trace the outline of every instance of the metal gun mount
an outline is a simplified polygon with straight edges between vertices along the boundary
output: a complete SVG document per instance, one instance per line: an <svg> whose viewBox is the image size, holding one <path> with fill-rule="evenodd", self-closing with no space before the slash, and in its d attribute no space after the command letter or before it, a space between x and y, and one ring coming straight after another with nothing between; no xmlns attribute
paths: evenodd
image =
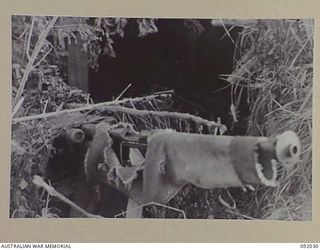
<svg viewBox="0 0 320 250"><path fill-rule="evenodd" d="M87 139L88 147L84 163L85 172L88 179L98 180L108 184L124 193L138 204L144 204L149 202L166 203L186 184L190 183L202 188L233 187L245 187L249 185L262 184L268 186L277 186L278 163L288 163L293 164L298 160L301 148L299 139L293 131L287 131L274 137L228 136L218 136L198 134L181 133L170 130L160 130L138 134L130 125L119 124L115 127L103 122L96 125L88 124L76 129L71 129L66 133L69 140L75 143L84 143ZM142 164L136 165L132 164L129 156L132 149L138 149L144 158Z"/></svg>

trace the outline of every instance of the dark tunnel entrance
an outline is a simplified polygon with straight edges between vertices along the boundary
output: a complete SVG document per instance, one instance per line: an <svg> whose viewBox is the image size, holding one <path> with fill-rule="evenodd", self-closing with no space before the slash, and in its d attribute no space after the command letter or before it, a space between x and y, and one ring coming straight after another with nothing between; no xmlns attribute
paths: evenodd
<svg viewBox="0 0 320 250"><path fill-rule="evenodd" d="M209 19L199 20L203 30L198 30L187 25L184 19L160 19L156 21L158 32L144 37L138 37L138 25L134 19L130 19L124 31L124 37L116 37L113 46L117 55L113 58L107 55L99 56L99 70L89 70L89 90L94 102L108 101L117 96L130 84L132 84L123 97L136 97L168 89L173 89L181 104L178 111L191 113L195 108L199 115L207 119L216 120L219 116L227 127L231 127L232 118L230 114L230 89L227 82L220 78L222 74L231 74L233 65L236 40L241 28L232 28L228 34L223 26L213 26ZM243 134L245 129L239 122L236 129L228 133L237 134Z"/></svg>

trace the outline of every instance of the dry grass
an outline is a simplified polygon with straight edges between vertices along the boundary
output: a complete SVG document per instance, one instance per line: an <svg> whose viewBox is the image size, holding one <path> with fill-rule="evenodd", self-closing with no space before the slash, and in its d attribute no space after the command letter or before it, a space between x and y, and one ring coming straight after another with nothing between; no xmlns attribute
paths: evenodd
<svg viewBox="0 0 320 250"><path fill-rule="evenodd" d="M301 160L293 166L285 166L281 168L278 188L257 187L255 191L236 195L237 190L200 190L188 185L170 202L176 207L185 211L188 217L197 218L264 219L299 220L311 220L312 178L312 91L313 69L313 23L309 21L281 20L263 20L244 27L237 45L234 71L227 79L232 85L232 101L236 111L240 104L240 100L245 98L250 108L250 114L248 118L248 135L274 135L289 129L294 130L300 137L302 144L302 151ZM55 210L50 207L49 197L40 200L31 183L31 177L35 174L41 174L45 176L48 159L54 149L52 145L54 139L68 127L77 126L84 122L96 122L89 119L111 114L107 112L96 112L68 114L54 119L29 121L13 126L11 182L11 217L57 217ZM40 96L36 93L27 93L24 89L25 99L16 115L17 117L55 111L61 107L64 102L85 104L88 98L62 85L57 84L49 91L48 96ZM175 128L180 131L201 132L202 127L184 120L154 117L143 118L119 112L112 114L117 122L131 123L139 130L159 128ZM158 102L144 102L126 106L143 110L170 110L167 100ZM162 216L170 217L167 212ZM58 100L49 102L46 100ZM161 212L159 208L156 213Z"/></svg>
<svg viewBox="0 0 320 250"><path fill-rule="evenodd" d="M238 100L245 97L250 108L247 134L272 136L287 130L294 130L300 138L302 145L302 154L299 162L293 166L283 166L280 171L278 188L268 188L260 187L246 198L250 201L241 208L249 214L259 214L262 219L299 220L311 220L312 178L312 91L313 69L313 22L309 20L263 20L244 28L236 46L235 67L233 73L226 79L231 83L233 100ZM235 105L241 103L235 101Z"/></svg>

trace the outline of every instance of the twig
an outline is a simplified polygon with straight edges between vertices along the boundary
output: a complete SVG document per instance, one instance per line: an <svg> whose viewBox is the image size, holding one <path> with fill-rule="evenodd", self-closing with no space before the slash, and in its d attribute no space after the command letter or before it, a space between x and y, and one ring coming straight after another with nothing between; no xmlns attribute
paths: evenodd
<svg viewBox="0 0 320 250"><path fill-rule="evenodd" d="M45 103L44 108L42 113L44 113L42 114L46 113L46 111L48 104L49 100L46 100Z"/></svg>
<svg viewBox="0 0 320 250"><path fill-rule="evenodd" d="M15 209L12 214L11 217L12 218L16 218L14 217L17 212L18 212L18 209Z"/></svg>
<svg viewBox="0 0 320 250"><path fill-rule="evenodd" d="M31 56L26 68L26 70L21 81L19 88L15 97L14 102L16 104L20 98L24 89L30 73L31 73L33 66L34 62L40 51L42 47L49 32L54 24L58 18L59 17L53 17L46 27L41 33L34 49Z"/></svg>
<svg viewBox="0 0 320 250"><path fill-rule="evenodd" d="M129 210L125 211L114 216L114 218L117 218L124 215L125 214L129 211L132 211L137 209L142 208L146 206L153 205L158 206L169 209L174 211L179 212L183 215L184 219L187 219L185 212L183 210L175 208L170 206L155 202L149 202L133 208Z"/></svg>
<svg viewBox="0 0 320 250"><path fill-rule="evenodd" d="M29 53L30 47L30 43L32 35L34 25L35 17L32 17L32 20L29 33L27 43L26 50L26 54L29 61L30 59L30 51Z"/></svg>
<svg viewBox="0 0 320 250"><path fill-rule="evenodd" d="M122 96L132 85L131 82L119 95L115 100L115 101L119 100Z"/></svg>
<svg viewBox="0 0 320 250"><path fill-rule="evenodd" d="M24 101L24 97L22 97L22 99L21 97L14 108L14 110L12 112L12 116L13 118L22 105Z"/></svg>
<svg viewBox="0 0 320 250"><path fill-rule="evenodd" d="M118 106L109 106L104 109L113 112L117 112L129 114L135 116L145 117L152 116L168 118L172 118L181 119L185 120L192 121L198 124L202 124L209 127L221 127L222 125L213 121L211 121L186 113L171 112L165 111L157 111L139 110ZM47 118L51 113L45 113L47 114L43 114L31 117L25 117L13 119L13 123L29 120L34 119ZM61 114L62 112L55 112ZM67 113L69 112L64 112L62 113ZM65 110L68 111L70 110Z"/></svg>
<svg viewBox="0 0 320 250"><path fill-rule="evenodd" d="M225 31L230 40L234 43L236 47L237 47L237 46L234 40L231 36L231 35L229 31L224 24L222 19L220 19L221 24Z"/></svg>
<svg viewBox="0 0 320 250"><path fill-rule="evenodd" d="M226 212L231 214L234 215L242 217L246 219L253 220L259 220L259 218L255 218L244 214L242 214L238 211L235 211L228 209L224 211L226 211Z"/></svg>
<svg viewBox="0 0 320 250"><path fill-rule="evenodd" d="M137 102L146 100L151 99L153 99L158 96L162 96L165 97L171 95L169 94L162 94L158 95L154 94L149 96L133 98L125 98L121 100L104 102L100 103L87 105L77 108L59 111L46 113L47 114L42 114L36 115L17 118L13 119L12 122L14 123L32 120L39 119L43 119L51 117L58 116L75 112L79 112L83 111L92 110L100 108L103 108L104 106L115 105L119 105L128 102Z"/></svg>
<svg viewBox="0 0 320 250"><path fill-rule="evenodd" d="M38 63L37 63L33 66L34 68L38 67L41 63L42 61L43 63L43 61L53 49L53 47L49 42L49 49L48 50L39 61Z"/></svg>
<svg viewBox="0 0 320 250"><path fill-rule="evenodd" d="M310 88L310 90L306 97L305 97L304 101L298 111L298 113L302 113L301 112L305 107L312 95L312 88Z"/></svg>
<svg viewBox="0 0 320 250"><path fill-rule="evenodd" d="M234 26L245 27L249 26L256 25L258 20L255 19L251 20L233 19L212 19L211 22L212 25L215 26L221 26L223 24L229 26Z"/></svg>
<svg viewBox="0 0 320 250"><path fill-rule="evenodd" d="M20 39L24 38L23 37L26 33L29 27L27 26L26 26L22 33L17 37Z"/></svg>
<svg viewBox="0 0 320 250"><path fill-rule="evenodd" d="M313 33L312 32L306 40L304 44L303 45L303 46L298 52L295 57L292 61L290 66L289 67L289 68L293 67L297 59L302 52L305 48L310 40L312 40Z"/></svg>
<svg viewBox="0 0 320 250"><path fill-rule="evenodd" d="M92 214L86 211L70 200L60 193L56 191L53 187L47 184L40 176L34 174L32 182L39 187L40 187L46 190L50 195L59 199L65 203L71 206L71 207L84 215L89 218L104 218L101 216Z"/></svg>

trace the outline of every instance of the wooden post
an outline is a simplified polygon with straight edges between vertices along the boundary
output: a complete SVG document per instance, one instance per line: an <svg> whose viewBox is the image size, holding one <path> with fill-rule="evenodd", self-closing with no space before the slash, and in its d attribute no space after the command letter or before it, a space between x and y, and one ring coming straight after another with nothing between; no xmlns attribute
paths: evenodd
<svg viewBox="0 0 320 250"><path fill-rule="evenodd" d="M68 45L68 86L72 86L84 91L84 92L88 92L89 89L88 84L88 57L87 52L83 51L82 46L83 42L80 36L78 34L77 37L77 43L72 39L72 43Z"/></svg>

